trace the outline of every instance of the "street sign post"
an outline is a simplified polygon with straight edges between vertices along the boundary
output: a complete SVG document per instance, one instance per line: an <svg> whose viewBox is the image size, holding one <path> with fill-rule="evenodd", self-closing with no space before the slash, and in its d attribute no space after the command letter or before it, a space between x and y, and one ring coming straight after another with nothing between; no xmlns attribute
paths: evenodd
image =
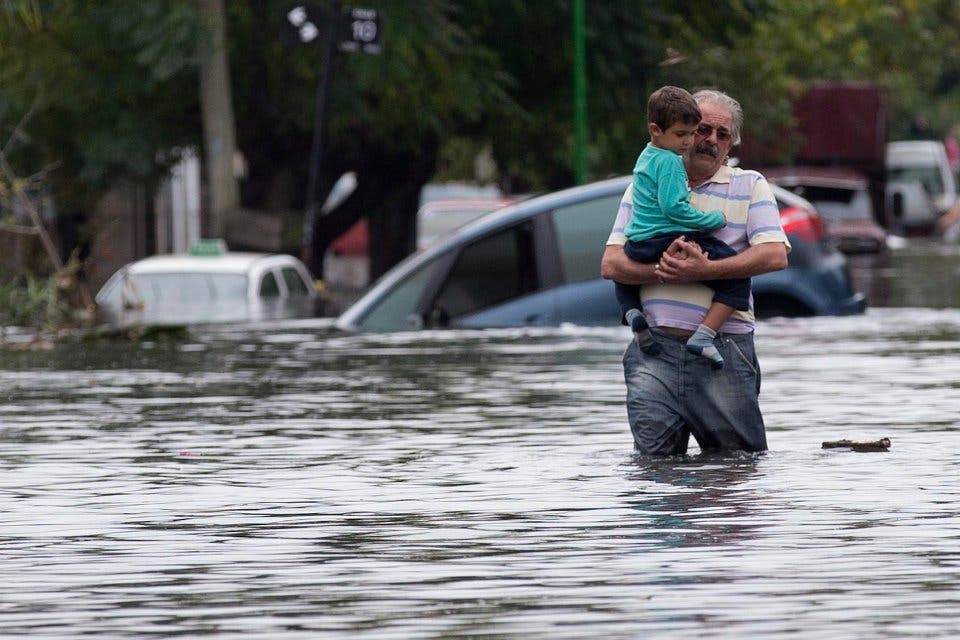
<svg viewBox="0 0 960 640"><path fill-rule="evenodd" d="M288 43L311 45L319 41L323 42L325 49L316 97L315 116L304 216L302 255L304 261L314 274L320 273L323 257L313 249L316 244L315 229L317 218L328 211L321 211L317 191L321 175L322 137L326 111L328 89L332 80L332 59L337 49L347 52L381 53L380 41L381 35L379 16L377 10L354 7L342 11L340 0L331 0L328 7L320 7L314 3L306 2L290 7L285 14L282 36Z"/></svg>

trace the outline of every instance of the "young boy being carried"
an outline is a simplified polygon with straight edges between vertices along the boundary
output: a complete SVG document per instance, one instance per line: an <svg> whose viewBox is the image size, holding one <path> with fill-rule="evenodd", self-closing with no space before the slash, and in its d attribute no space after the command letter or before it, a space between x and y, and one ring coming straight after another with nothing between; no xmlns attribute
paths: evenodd
<svg viewBox="0 0 960 640"><path fill-rule="evenodd" d="M726 219L721 211L702 212L690 205L690 188L681 157L694 143L694 137L702 115L692 96L682 88L665 86L652 93L648 101L647 117L651 140L638 157L633 172L633 212L625 231L628 240L624 249L628 258L643 263L656 263L675 238L682 236L695 242L714 260L737 255L733 249L713 236L709 231L725 227ZM686 343L687 351L708 358L715 369L722 368L724 361L713 342L718 330L736 309L745 310L749 308L750 278L707 281L702 283L714 290L712 303L702 323ZM647 354L654 355L660 351L660 345L655 342L643 314L639 286L615 283L616 295L621 307L621 321L630 326L641 349Z"/></svg>

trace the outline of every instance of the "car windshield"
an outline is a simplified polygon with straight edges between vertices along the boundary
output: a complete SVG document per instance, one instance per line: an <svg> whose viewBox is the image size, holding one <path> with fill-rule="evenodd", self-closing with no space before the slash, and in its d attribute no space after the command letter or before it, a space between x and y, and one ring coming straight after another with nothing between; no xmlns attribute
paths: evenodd
<svg viewBox="0 0 960 640"><path fill-rule="evenodd" d="M923 185L929 195L934 196L944 193L944 186L941 175L935 167L909 166L911 167L888 167L888 179L907 182L912 181L916 181Z"/></svg>
<svg viewBox="0 0 960 640"><path fill-rule="evenodd" d="M172 305L195 304L208 304L212 302L237 301L245 301L247 294L247 276L243 274L203 273L155 273L153 274L138 274L128 277L127 289L138 301L150 307L159 304Z"/></svg>
<svg viewBox="0 0 960 640"><path fill-rule="evenodd" d="M864 190L857 190L839 187L828 187L804 185L794 191L815 205L822 218L833 221L848 220L872 220L872 212L868 193Z"/></svg>

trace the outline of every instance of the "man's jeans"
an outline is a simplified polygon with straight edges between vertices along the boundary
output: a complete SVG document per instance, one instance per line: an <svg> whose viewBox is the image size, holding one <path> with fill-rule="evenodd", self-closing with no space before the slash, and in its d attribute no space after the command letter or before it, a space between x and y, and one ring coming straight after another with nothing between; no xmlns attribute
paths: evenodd
<svg viewBox="0 0 960 640"><path fill-rule="evenodd" d="M755 354L753 334L719 333L714 342L725 360L723 369L714 371L709 360L686 351L686 338L677 337L654 328L651 333L662 348L659 354L652 356L642 352L632 339L622 359L627 390L627 410L636 452L653 455L674 455L686 453L689 436L694 435L702 451L719 450L765 451L767 447L763 419L759 408L760 370Z"/></svg>

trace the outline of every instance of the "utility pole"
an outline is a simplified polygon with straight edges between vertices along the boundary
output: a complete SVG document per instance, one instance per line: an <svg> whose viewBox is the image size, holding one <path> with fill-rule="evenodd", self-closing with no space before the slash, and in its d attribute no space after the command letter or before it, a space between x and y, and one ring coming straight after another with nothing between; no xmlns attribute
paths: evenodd
<svg viewBox="0 0 960 640"><path fill-rule="evenodd" d="M319 84L316 91L314 121L304 215L303 238L301 253L302 260L315 276L322 274L323 251L332 238L320 237L317 232L318 220L340 204L356 187L356 174L350 171L339 178L322 205L319 188L323 174L322 162L324 130L334 57L338 50L349 52L380 53L380 25L378 13L375 9L352 7L344 13L340 0L331 0L325 8L309 1L293 7L287 12L282 34L287 43L311 44L320 40L324 45Z"/></svg>
<svg viewBox="0 0 960 640"><path fill-rule="evenodd" d="M318 191L322 173L323 132L326 118L329 88L331 81L331 67L337 48L337 38L341 8L339 0L333 0L327 10L328 16L326 21L325 50L321 67L321 77L316 91L314 122L305 206L305 215L302 248L302 256L306 265L314 275L322 273L323 256L316 249L315 228L317 219L321 212Z"/></svg>
<svg viewBox="0 0 960 640"><path fill-rule="evenodd" d="M209 34L210 50L203 60L200 70L200 98L202 114L209 204L206 232L207 237L222 238L226 235L228 215L239 208L239 189L233 165L236 148L236 137L226 42L226 23L223 0L197 0L201 19Z"/></svg>

